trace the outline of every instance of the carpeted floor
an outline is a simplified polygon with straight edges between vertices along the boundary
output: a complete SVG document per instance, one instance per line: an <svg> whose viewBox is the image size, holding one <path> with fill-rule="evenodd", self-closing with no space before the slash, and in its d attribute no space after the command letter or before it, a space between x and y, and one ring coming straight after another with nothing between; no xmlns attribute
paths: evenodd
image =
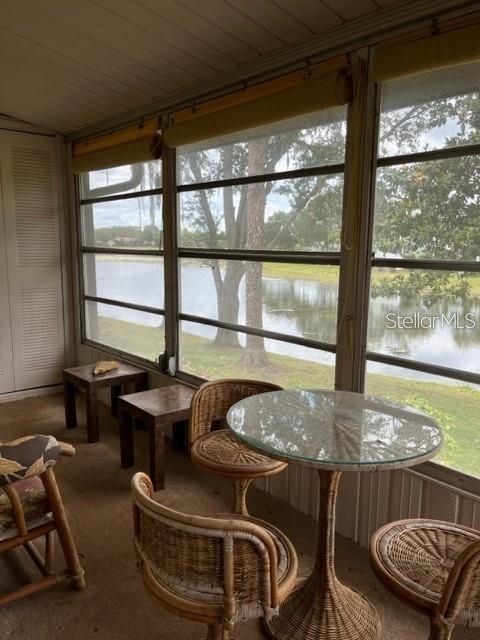
<svg viewBox="0 0 480 640"><path fill-rule="evenodd" d="M62 458L57 467L57 476L86 575L87 589L80 593L71 591L66 583L2 607L0 615L0 637L18 640L114 640L190 640L205 637L205 627L167 613L145 591L134 567L129 484L133 471L120 469L116 423L109 415L107 407L102 406L101 425L101 442L94 444L85 443L83 400L79 399L79 429L65 430L62 395L55 395L0 404L0 437L3 441L31 433L49 433L76 446L76 458ZM342 580L360 590L376 604L382 619L385 640L419 640L428 638L428 622L425 617L402 605L380 585L370 571L367 551L339 536L337 543L337 573ZM158 496L167 505L193 513L205 514L228 510L230 502L229 484L194 468L186 456L169 450L167 462L167 489ZM297 549L300 561L300 574L307 574L312 563L315 549L316 527L315 522L276 499L251 487L249 494L249 507L252 514L272 522L287 533ZM32 563L21 550L0 556L0 590L7 590L18 578L27 581ZM237 624L235 636L238 640L256 640L264 637L258 622ZM140 431L135 433L138 470L146 470L146 433ZM478 630L457 629L454 634L455 640L479 640Z"/></svg>

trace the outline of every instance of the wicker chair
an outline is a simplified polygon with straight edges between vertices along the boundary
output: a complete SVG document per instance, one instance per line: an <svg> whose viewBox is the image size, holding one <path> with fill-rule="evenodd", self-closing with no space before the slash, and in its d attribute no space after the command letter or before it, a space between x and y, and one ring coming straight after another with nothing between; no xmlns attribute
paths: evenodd
<svg viewBox="0 0 480 640"><path fill-rule="evenodd" d="M385 586L413 606L431 617L430 640L448 640L456 624L472 627L480 626L480 532L460 525L432 520L414 519L394 522L383 527L374 534L371 541L370 556L372 567Z"/></svg>
<svg viewBox="0 0 480 640"><path fill-rule="evenodd" d="M17 440L0 444L0 552L8 551L19 546L24 547L42 574L42 578L38 579L15 590L0 596L1 605L49 586L67 575L71 580L75 589L80 590L85 589L84 572L80 564L53 470L60 454L75 455L74 447L59 442L52 436L36 435L23 437ZM52 568L54 552L54 534L56 530L65 558L68 571L61 574L54 574ZM43 557L32 541L41 537L45 537L45 552Z"/></svg>
<svg viewBox="0 0 480 640"><path fill-rule="evenodd" d="M258 519L225 515L206 517L184 514L166 507L153 500L153 486L148 476L137 472L132 480L134 510L135 546L138 563L146 588L152 592L166 609L178 615L208 625L207 640L228 640L236 622L275 614L280 603L284 601L295 585L297 570L297 559L295 551L288 538L273 526Z"/></svg>
<svg viewBox="0 0 480 640"><path fill-rule="evenodd" d="M231 511L236 514L247 515L246 498L247 490L253 479L279 473L287 467L287 463L271 459L250 449L236 440L229 429L223 429L212 432L212 427L223 426L228 411L232 405L244 398L257 394L282 389L276 385L262 381L238 379L225 379L208 382L199 387L192 398L189 426L189 443L192 462L207 472L224 476L232 481L234 497Z"/></svg>

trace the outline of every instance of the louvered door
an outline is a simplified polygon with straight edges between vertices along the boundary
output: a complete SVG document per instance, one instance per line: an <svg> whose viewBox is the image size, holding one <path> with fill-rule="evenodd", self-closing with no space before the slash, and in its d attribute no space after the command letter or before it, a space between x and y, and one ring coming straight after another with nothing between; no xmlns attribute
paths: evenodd
<svg viewBox="0 0 480 640"><path fill-rule="evenodd" d="M14 380L16 390L48 385L60 382L65 355L59 222L59 205L56 163L55 140L48 137L17 133L1 132L0 163L2 171L4 213L13 353Z"/></svg>
<svg viewBox="0 0 480 640"><path fill-rule="evenodd" d="M1 194L2 194L2 175L0 170L0 394L14 390L13 363L13 359L10 310L9 293L7 272L5 226Z"/></svg>

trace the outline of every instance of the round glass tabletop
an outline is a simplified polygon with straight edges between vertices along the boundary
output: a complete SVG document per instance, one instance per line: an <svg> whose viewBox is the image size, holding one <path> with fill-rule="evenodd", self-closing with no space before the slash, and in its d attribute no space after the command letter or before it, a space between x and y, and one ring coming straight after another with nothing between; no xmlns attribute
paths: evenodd
<svg viewBox="0 0 480 640"><path fill-rule="evenodd" d="M227 414L227 422L236 436L254 449L278 459L326 469L349 470L365 470L398 468L416 464L433 457L442 445L442 432L434 420L412 407L398 404L382 398L348 392L321 390L286 390L264 393L248 397L233 405Z"/></svg>

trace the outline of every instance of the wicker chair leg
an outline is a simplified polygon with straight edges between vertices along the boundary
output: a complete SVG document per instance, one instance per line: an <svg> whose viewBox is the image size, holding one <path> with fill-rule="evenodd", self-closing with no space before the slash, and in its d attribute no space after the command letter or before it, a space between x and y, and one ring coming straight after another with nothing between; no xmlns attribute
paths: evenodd
<svg viewBox="0 0 480 640"><path fill-rule="evenodd" d="M248 488L252 481L250 477L249 479L238 479L232 480L234 498L232 507L231 512L235 514L244 515L249 516L248 510L246 504L246 495Z"/></svg>
<svg viewBox="0 0 480 640"><path fill-rule="evenodd" d="M431 620L429 640L448 640L450 639L455 625L445 619L442 616L436 615Z"/></svg>
<svg viewBox="0 0 480 640"><path fill-rule="evenodd" d="M218 624L220 625L208 625L207 636L207 640L231 640L228 629L224 625Z"/></svg>
<svg viewBox="0 0 480 640"><path fill-rule="evenodd" d="M60 543L70 575L73 585L76 590L81 590L85 589L85 584L84 571L80 564L73 537L68 522L63 504L53 471L49 468L41 477L56 527Z"/></svg>

